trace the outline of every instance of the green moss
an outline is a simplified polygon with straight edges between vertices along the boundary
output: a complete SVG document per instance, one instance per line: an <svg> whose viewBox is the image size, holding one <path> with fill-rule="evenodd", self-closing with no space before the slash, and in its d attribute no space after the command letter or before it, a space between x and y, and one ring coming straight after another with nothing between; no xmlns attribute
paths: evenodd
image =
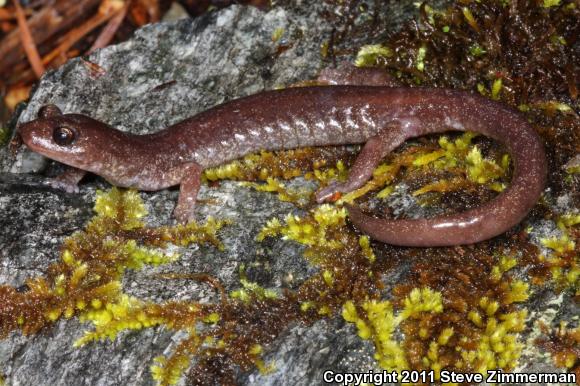
<svg viewBox="0 0 580 386"><path fill-rule="evenodd" d="M280 27L277 27L272 34L272 40L273 42L277 42L281 39L285 32L284 28Z"/></svg>
<svg viewBox="0 0 580 386"><path fill-rule="evenodd" d="M277 152L263 151L246 155L240 160L236 160L226 164L204 170L203 179L207 181L216 181L225 179L232 180L254 181L255 180L266 181L269 179L281 178L286 180L292 178L302 175L307 171L312 169L313 165L318 165L326 160L319 149L305 148L297 149Z"/></svg>
<svg viewBox="0 0 580 386"><path fill-rule="evenodd" d="M534 107L544 110L546 113L550 114L554 111L560 112L565 114L576 115L574 109L567 104L563 102L555 101L544 101L542 102L538 102L533 104Z"/></svg>
<svg viewBox="0 0 580 386"><path fill-rule="evenodd" d="M239 268L240 278L240 283L242 286L242 288L232 291L230 295L232 299L238 299L245 303L248 303L256 299L262 300L269 299L276 299L278 296L275 291L270 290L262 287L256 283L248 280L245 271L245 265L241 264Z"/></svg>
<svg viewBox="0 0 580 386"><path fill-rule="evenodd" d="M476 350L462 352L461 355L466 364L475 369L478 373L486 374L487 370L497 368L514 369L523 348L523 344L518 342L516 333L522 332L525 326L524 322L527 314L524 310L520 312L510 313L501 315L502 321L495 317L489 317L485 325L484 333L480 338Z"/></svg>
<svg viewBox="0 0 580 386"><path fill-rule="evenodd" d="M121 283L123 273L128 269L139 270L145 265L159 265L174 261L178 256L153 248L173 244L187 245L194 242L220 245L216 238L216 232L225 224L210 219L204 226L191 223L186 226L147 228L143 221L146 211L143 203L135 191L114 188L108 192L98 191L95 206L96 215L87 225L85 230L77 232L65 239L61 255L61 261L48 267L49 275L27 280L28 291L21 293L8 286L0 287L3 298L0 312L4 315L11 315L12 320L4 320L1 326L3 335L17 328L27 335L62 318L78 316L81 321L93 323L94 329L75 342L75 347L97 340L114 339L123 331L149 328L161 324L168 328L180 329L186 327L191 334L195 336L195 321L216 323L215 311L200 306L193 302L178 302L158 304L143 301L123 293ZM160 379L173 382L182 362L176 359L169 362L174 364ZM19 311L6 313L7 308Z"/></svg>
<svg viewBox="0 0 580 386"><path fill-rule="evenodd" d="M312 193L308 191L295 191L287 189L285 185L281 182L273 178L268 177L266 180L266 184L261 184L250 182L242 182L243 186L250 187L258 191L266 192L277 193L278 197L281 201L288 202L297 203L301 202L308 201Z"/></svg>
<svg viewBox="0 0 580 386"><path fill-rule="evenodd" d="M554 236L549 238L543 238L539 241L546 247L551 249L560 254L569 251L574 251L575 246L575 242L571 240L568 235L565 234L559 237Z"/></svg>
<svg viewBox="0 0 580 386"><path fill-rule="evenodd" d="M498 79L495 79L492 85L491 98L495 100L499 100L500 94L502 87L502 79L500 78L496 78Z"/></svg>
<svg viewBox="0 0 580 386"><path fill-rule="evenodd" d="M480 28L471 11L468 7L463 7L462 10L463 15L465 18L467 22L475 31L479 32Z"/></svg>
<svg viewBox="0 0 580 386"><path fill-rule="evenodd" d="M11 132L8 128L4 127L0 127L0 147L1 147L7 144L10 137Z"/></svg>
<svg viewBox="0 0 580 386"><path fill-rule="evenodd" d="M406 358L406 354L401 343L395 339L394 334L403 321L409 318L419 318L424 313L441 313L443 309L441 294L428 288L415 288L406 299L405 297L403 310L396 316L390 301L366 300L360 307L361 315L352 301L347 301L343 307L342 315L345 320L356 325L359 337L366 340L373 340L375 348L375 358L381 367L389 371L395 370L399 372L410 368ZM446 329L438 339L445 344L453 333L452 329Z"/></svg>
<svg viewBox="0 0 580 386"><path fill-rule="evenodd" d="M330 205L321 205L311 211L311 216L302 218L291 214L287 215L284 226L278 219L273 219L269 220L266 226L262 229L257 237L257 241L262 241L267 237L282 235L283 238L295 241L305 245L323 247L335 249L343 247L340 241L328 237L328 232L345 226L346 210L337 208Z"/></svg>
<svg viewBox="0 0 580 386"><path fill-rule="evenodd" d="M440 293L427 288L417 289L416 287L404 301L404 309L402 313L402 318L404 319L417 317L421 312L428 312L441 313L443 310L442 298Z"/></svg>
<svg viewBox="0 0 580 386"><path fill-rule="evenodd" d="M499 163L493 160L483 158L479 148L472 144L472 139L478 134L470 132L466 132L452 142L445 135L438 140L440 149L421 153L415 156L412 163L416 167L423 167L431 165L437 170L449 172L456 174L454 178L441 180L425 185L421 188L414 191L413 195L417 196L431 192L447 192L454 191L467 186L472 183L488 186L491 190L502 191L506 186L496 180L505 176L509 167L509 155L503 155Z"/></svg>
<svg viewBox="0 0 580 386"><path fill-rule="evenodd" d="M79 318L81 322L91 322L95 326L95 330L90 332L86 332L84 336L75 342L75 346L78 347L93 341L106 340L104 339L114 340L120 332L130 330L139 330L161 324L166 322L160 315L156 315L153 306L128 295L120 294L114 302L109 302L104 306L82 312Z"/></svg>
<svg viewBox="0 0 580 386"><path fill-rule="evenodd" d="M573 227L579 224L580 224L580 213L569 213L561 215L558 219L557 224L561 231L567 232L569 228Z"/></svg>
<svg viewBox="0 0 580 386"><path fill-rule="evenodd" d="M559 6L561 2L561 0L543 0L543 7L546 8L552 7Z"/></svg>
<svg viewBox="0 0 580 386"><path fill-rule="evenodd" d="M382 188L382 189L378 194L382 197L386 197L393 188L392 186L384 186L394 181L397 172L403 165L406 160L404 157L397 159L393 164L380 164L373 172L372 178L362 187L344 195L335 203L339 204L348 203L353 203L355 199L361 197L367 193Z"/></svg>
<svg viewBox="0 0 580 386"><path fill-rule="evenodd" d="M549 269L551 275L551 279L556 283L556 288L561 289L570 289L580 293L580 260L577 251L578 233L577 226L580 222L580 215L573 213L569 213L558 216L556 222L561 232L560 236L554 236L547 238L541 238L540 243L550 250L548 257L541 255L538 261Z"/></svg>
<svg viewBox="0 0 580 386"><path fill-rule="evenodd" d="M361 248L363 253L368 259L370 263L374 263L376 260L376 256L370 245L370 239L368 236L364 235L359 237L359 244Z"/></svg>
<svg viewBox="0 0 580 386"><path fill-rule="evenodd" d="M181 343L179 347L179 351L175 353L169 358L159 356L154 359L155 365L150 366L153 379L156 380L159 385L174 385L178 383L182 377L184 372L189 368L191 360L191 354L195 352L195 349L199 348L202 343L201 339L196 334L186 340L187 346Z"/></svg>
<svg viewBox="0 0 580 386"><path fill-rule="evenodd" d="M418 49L416 57L416 63L415 65L418 71L423 71L425 70L425 59L427 52L427 47L424 45Z"/></svg>
<svg viewBox="0 0 580 386"><path fill-rule="evenodd" d="M389 48L385 46L378 44L380 45L366 45L360 48L358 52L355 61L355 65L359 67L366 67L373 66L377 64L381 57L389 57L393 56L393 51Z"/></svg>
<svg viewBox="0 0 580 386"><path fill-rule="evenodd" d="M388 370L396 370L400 371L409 368L404 351L399 343L394 339L393 335L400 321L394 315L391 303L387 301L380 301L372 300L362 304L361 308L364 313L364 317L360 316L353 302L349 301L344 304L342 315L345 320L356 325L359 337L366 340L372 339L375 346L375 358L381 367Z"/></svg>
<svg viewBox="0 0 580 386"><path fill-rule="evenodd" d="M487 52L485 49L478 44L475 44L469 47L469 54L475 57L477 57L485 55Z"/></svg>

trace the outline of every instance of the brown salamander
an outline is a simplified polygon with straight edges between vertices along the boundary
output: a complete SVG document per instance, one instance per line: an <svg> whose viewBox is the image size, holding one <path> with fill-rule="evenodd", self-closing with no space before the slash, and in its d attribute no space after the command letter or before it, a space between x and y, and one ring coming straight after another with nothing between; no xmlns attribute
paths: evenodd
<svg viewBox="0 0 580 386"><path fill-rule="evenodd" d="M348 206L349 218L361 231L380 241L404 246L442 246L474 243L501 234L521 221L537 201L544 187L546 178L546 161L543 146L536 132L519 113L499 103L465 91L438 89L350 85L293 88L262 92L217 106L153 134L134 135L120 131L87 116L76 114L62 114L56 106L48 105L40 110L38 119L19 126L20 135L29 148L50 158L76 168L58 179L58 186L73 191L85 172L91 172L101 176L114 185L145 190L157 190L180 184L180 193L175 212L176 219L182 222L192 219L202 171L261 149L275 150L301 147L365 143L345 183L336 183L319 191L316 197L319 202L325 201L338 192L349 192L361 186L371 177L373 170L382 158L409 138L452 130L478 132L503 143L511 154L514 164L513 178L509 187L495 198L480 207L456 214L428 219L406 220L379 219L363 214L358 208Z"/></svg>

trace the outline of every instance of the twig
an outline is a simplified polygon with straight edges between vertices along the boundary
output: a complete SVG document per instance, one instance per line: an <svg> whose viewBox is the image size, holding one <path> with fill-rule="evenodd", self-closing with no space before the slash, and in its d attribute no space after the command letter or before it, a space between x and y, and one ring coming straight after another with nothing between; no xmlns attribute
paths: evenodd
<svg viewBox="0 0 580 386"><path fill-rule="evenodd" d="M31 34L40 51L48 52L50 47L54 47L53 43L57 41L58 36L76 25L80 25L87 15L93 14L101 0L59 0L52 1L41 9L33 13L27 21ZM27 61L25 52L21 40L19 28L15 28L0 39L0 80L4 81L10 78L10 84L32 78L24 67ZM14 73L17 66L19 73Z"/></svg>
<svg viewBox="0 0 580 386"><path fill-rule="evenodd" d="M36 46L29 29L24 12L20 5L19 0L13 0L15 7L16 15L22 43L28 60L37 78L41 77L45 70Z"/></svg>
<svg viewBox="0 0 580 386"><path fill-rule="evenodd" d="M117 14L111 19L101 32L87 53L88 55L97 49L105 47L110 43L114 36L116 32L125 18L131 2L131 0L127 0L125 4Z"/></svg>
<svg viewBox="0 0 580 386"><path fill-rule="evenodd" d="M12 21L16 19L16 14L11 9L3 8L0 7L0 22L5 21ZM28 9L23 9L24 12L27 17L33 14L32 10Z"/></svg>
<svg viewBox="0 0 580 386"><path fill-rule="evenodd" d="M51 63L57 57L66 53L72 46L89 33L115 15L114 13L104 14L98 13L83 24L83 25L68 32L61 44L43 58L43 62L45 65Z"/></svg>

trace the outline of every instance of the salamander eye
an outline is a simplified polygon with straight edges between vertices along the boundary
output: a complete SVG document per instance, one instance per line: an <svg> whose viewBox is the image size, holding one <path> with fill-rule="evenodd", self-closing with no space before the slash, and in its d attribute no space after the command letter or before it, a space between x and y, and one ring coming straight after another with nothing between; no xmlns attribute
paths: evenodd
<svg viewBox="0 0 580 386"><path fill-rule="evenodd" d="M61 126L54 129L53 134L53 139L56 144L63 146L70 145L75 140L76 136L75 131L70 128L65 126Z"/></svg>

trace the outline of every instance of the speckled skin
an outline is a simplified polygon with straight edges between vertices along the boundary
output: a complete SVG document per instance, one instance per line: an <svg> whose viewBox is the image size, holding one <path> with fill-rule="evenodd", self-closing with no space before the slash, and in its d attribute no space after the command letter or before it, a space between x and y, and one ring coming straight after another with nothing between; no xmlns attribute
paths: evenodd
<svg viewBox="0 0 580 386"><path fill-rule="evenodd" d="M349 207L349 219L361 230L375 239L391 244L411 246L441 246L474 243L500 234L520 222L537 201L544 187L546 175L546 162L543 146L533 128L516 112L498 103L467 92L446 89L400 88L369 86L320 86L288 89L264 92L220 105L154 134L138 136L121 132L86 116L75 114L61 114L53 105L40 112L40 118L20 126L19 130L24 142L34 151L79 169L100 175L114 185L145 190L156 190L179 184L182 188L175 213L179 221L191 220L202 170L262 149L289 149L297 147L365 143L346 183L333 185L318 192L317 199L322 202L338 192L347 192L362 186L370 177L374 168L382 158L409 138L452 130L479 132L504 144L511 154L515 167L511 186L497 197L479 208L449 216L417 220L387 220L370 217L353 207ZM54 129L65 126L75 131L75 141L62 147L52 140ZM64 188L76 185L83 173L74 173L60 180Z"/></svg>

